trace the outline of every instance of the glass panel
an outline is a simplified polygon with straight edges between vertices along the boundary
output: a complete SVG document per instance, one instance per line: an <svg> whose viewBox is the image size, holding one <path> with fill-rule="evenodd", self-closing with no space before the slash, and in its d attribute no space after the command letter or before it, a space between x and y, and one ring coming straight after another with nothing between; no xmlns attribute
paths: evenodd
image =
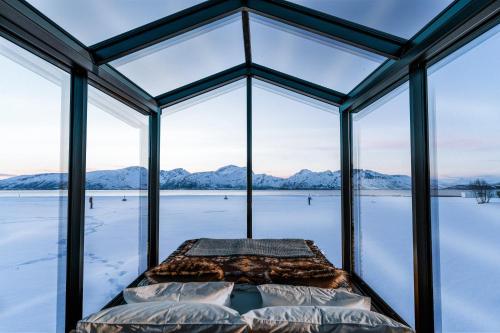
<svg viewBox="0 0 500 333"><path fill-rule="evenodd" d="M290 0L294 3L327 13L334 16L401 37L409 39L449 5L454 0L386 0L382 1L364 0Z"/></svg>
<svg viewBox="0 0 500 333"><path fill-rule="evenodd" d="M88 98L87 162L86 185L84 280L84 316L97 311L147 269L147 222L148 212L147 205L148 117L143 115L121 103L93 87L89 87Z"/></svg>
<svg viewBox="0 0 500 333"><path fill-rule="evenodd" d="M359 83L382 63L386 58L333 40L325 37L272 20L251 13L250 21L252 44L252 52L253 62L317 84L322 85L340 92L347 93Z"/></svg>
<svg viewBox="0 0 500 333"><path fill-rule="evenodd" d="M29 0L27 1L39 10L86 45L91 45L164 17L170 15L194 5L201 3L204 0L188 0L176 1L154 0L143 1L137 0L128 1L116 0Z"/></svg>
<svg viewBox="0 0 500 333"><path fill-rule="evenodd" d="M161 162L160 185L161 189L160 206L160 260L164 259L185 240L203 237L222 238L246 238L246 90L245 79L162 110L161 131Z"/></svg>
<svg viewBox="0 0 500 333"><path fill-rule="evenodd" d="M433 256L436 332L500 332L500 220L500 92L499 88L500 64L500 25L491 30L429 69L428 83L429 89L429 106L431 158L433 243L434 247Z"/></svg>
<svg viewBox="0 0 500 333"><path fill-rule="evenodd" d="M69 132L69 95L70 75L0 37L0 235L0 332L64 332L66 260L68 140Z"/></svg>
<svg viewBox="0 0 500 333"><path fill-rule="evenodd" d="M241 15L236 14L152 46L114 61L110 64L152 95L156 96L179 87L240 64L244 62L244 54Z"/></svg>
<svg viewBox="0 0 500 333"><path fill-rule="evenodd" d="M258 238L301 238L313 240L325 253L328 259L336 266L341 267L340 178L340 122L338 114L338 108L253 79L253 169L254 173L253 184L253 237Z"/></svg>
<svg viewBox="0 0 500 333"><path fill-rule="evenodd" d="M353 138L354 242L355 272L365 281L393 308L411 325L414 326L413 244L412 227L411 160L409 98L408 84L404 84L373 104L353 115Z"/></svg>

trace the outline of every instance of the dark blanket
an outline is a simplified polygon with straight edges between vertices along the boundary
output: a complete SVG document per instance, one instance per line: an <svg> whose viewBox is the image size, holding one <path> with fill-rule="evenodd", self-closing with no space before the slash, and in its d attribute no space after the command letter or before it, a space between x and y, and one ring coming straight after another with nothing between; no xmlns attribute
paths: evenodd
<svg viewBox="0 0 500 333"><path fill-rule="evenodd" d="M185 282L227 281L238 283L258 284L275 283L280 284L301 285L328 288L351 288L347 273L340 269L335 268L326 258L312 241L305 241L315 256L310 257L282 258L248 255L214 256L209 257L199 256L186 256L186 252L195 244L197 240L187 240L161 264L147 272L146 276L149 283L172 282L170 281Z"/></svg>

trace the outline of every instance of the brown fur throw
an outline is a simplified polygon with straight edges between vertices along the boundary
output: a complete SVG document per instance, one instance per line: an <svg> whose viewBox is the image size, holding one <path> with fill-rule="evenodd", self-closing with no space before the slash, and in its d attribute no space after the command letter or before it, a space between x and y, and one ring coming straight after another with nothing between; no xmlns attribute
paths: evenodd
<svg viewBox="0 0 500 333"><path fill-rule="evenodd" d="M181 245L166 261L146 273L149 283L155 283L173 281L185 282L190 281L218 281L223 280L238 283L260 284L271 283L312 286L326 288L337 288L342 287L352 289L346 271L335 268L326 258L312 241L305 241L315 256L308 258L303 257L293 258L280 258L261 256L240 255L236 256L194 257L184 255L198 240L188 240Z"/></svg>
<svg viewBox="0 0 500 333"><path fill-rule="evenodd" d="M222 280L224 276L224 272L220 266L215 263L202 258L193 259L187 258L185 259L176 259L161 264L146 273L147 278L152 282L157 283L172 281L185 282L201 282Z"/></svg>

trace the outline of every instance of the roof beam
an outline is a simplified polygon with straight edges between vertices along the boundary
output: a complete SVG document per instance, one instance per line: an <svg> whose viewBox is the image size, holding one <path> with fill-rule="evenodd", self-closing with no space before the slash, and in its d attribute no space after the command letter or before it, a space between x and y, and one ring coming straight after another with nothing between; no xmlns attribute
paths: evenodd
<svg viewBox="0 0 500 333"><path fill-rule="evenodd" d="M192 83L155 97L160 107L163 108L179 103L183 101L197 96L233 82L245 77L249 73L246 64L241 64Z"/></svg>
<svg viewBox="0 0 500 333"><path fill-rule="evenodd" d="M252 11L264 16L319 34L392 59L398 59L407 40L348 21L305 7L281 0L247 0L247 7Z"/></svg>
<svg viewBox="0 0 500 333"><path fill-rule="evenodd" d="M254 77L298 93L304 95L308 96L321 101L339 106L346 100L347 95L298 78L257 64L253 64L250 70L250 74Z"/></svg>
<svg viewBox="0 0 500 333"><path fill-rule="evenodd" d="M243 34L244 44L245 58L245 62L249 67L252 63L251 40L250 33L250 29L249 16L248 12L246 10L242 11L242 22Z"/></svg>
<svg viewBox="0 0 500 333"><path fill-rule="evenodd" d="M241 10L241 0L210 0L161 19L129 31L101 42L90 47L94 60L99 64L106 63L124 56L162 41L169 39L237 12Z"/></svg>
<svg viewBox="0 0 500 333"><path fill-rule="evenodd" d="M98 65L106 63L157 43L174 37L232 14L243 9L247 9L257 13L343 42L389 58L398 59L407 40L335 17L327 14L281 0L270 1L266 0L211 0L206 2L145 25L99 43L90 47L93 56Z"/></svg>
<svg viewBox="0 0 500 333"><path fill-rule="evenodd" d="M334 105L340 105L346 100L347 95L283 73L257 64L251 64L249 68L246 64L241 64L226 70L215 74L208 77L184 86L163 94L156 97L159 107L164 108L173 105L234 82L249 75L259 79L312 98Z"/></svg>
<svg viewBox="0 0 500 333"><path fill-rule="evenodd" d="M0 0L0 35L27 49L48 61L66 70L78 66L88 71L89 79L128 105L144 113L156 112L157 106L154 98L128 79L109 66L96 66L89 51L73 37L61 29L37 10L26 2L17 0Z"/></svg>
<svg viewBox="0 0 500 333"><path fill-rule="evenodd" d="M353 111L375 100L384 94L400 81L404 81L408 76L410 64L416 61L423 61L428 62L455 44L468 41L499 22L500 0L457 0L409 41L409 47L399 60L388 60L371 74L348 94L348 99L341 107L341 111Z"/></svg>

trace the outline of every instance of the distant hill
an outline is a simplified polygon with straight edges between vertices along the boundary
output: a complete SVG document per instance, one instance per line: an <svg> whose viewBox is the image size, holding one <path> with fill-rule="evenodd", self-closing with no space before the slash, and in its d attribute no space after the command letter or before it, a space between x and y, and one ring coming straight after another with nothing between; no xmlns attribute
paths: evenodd
<svg viewBox="0 0 500 333"><path fill-rule="evenodd" d="M232 165L228 165L215 171L197 172L191 173L182 168L160 171L160 189L246 189L246 168ZM304 169L287 178L282 178L264 174L253 174L253 189L320 190L324 189L339 190L341 186L341 180L340 171L326 171L316 172ZM147 189L147 170L142 167L128 167L123 169L94 171L87 173L86 188L92 190L128 190ZM57 173L42 174L18 176L0 180L0 190L53 190L67 188L67 174ZM390 175L368 170L357 170L353 171L353 184L358 184L360 189L379 190L411 190L411 177L404 175ZM439 182L439 187L459 189L466 188L470 180L462 179ZM498 184L500 188L500 179Z"/></svg>
<svg viewBox="0 0 500 333"><path fill-rule="evenodd" d="M92 190L120 190L147 189L147 170L142 167L128 167L123 169L111 170L104 170L89 172L86 175L86 188ZM18 176L0 180L0 190L54 190L67 188L67 174L63 173L47 173L41 174Z"/></svg>

